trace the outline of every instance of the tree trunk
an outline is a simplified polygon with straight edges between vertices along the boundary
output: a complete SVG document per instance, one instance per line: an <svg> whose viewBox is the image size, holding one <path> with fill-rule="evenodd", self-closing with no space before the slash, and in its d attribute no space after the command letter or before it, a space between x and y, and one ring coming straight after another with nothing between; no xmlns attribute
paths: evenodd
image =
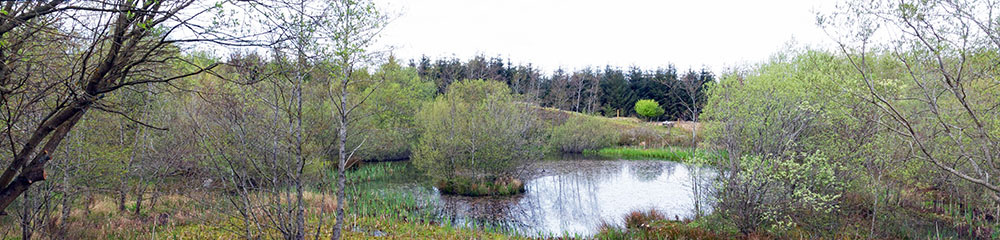
<svg viewBox="0 0 1000 240"><path fill-rule="evenodd" d="M877 212L877 204L879 195L878 192L880 192L876 189L877 190L873 191L875 194L875 199L873 200L872 211L872 215L870 229L870 233L869 237L870 239L874 238L875 232L875 228ZM876 183L880 183L882 175L880 174L879 174L876 179Z"/></svg>
<svg viewBox="0 0 1000 240"><path fill-rule="evenodd" d="M69 131L79 120L85 112L85 108L89 107L89 101L84 104L76 104L80 109L74 108L64 110L57 115L60 117L69 113L70 115L63 122L58 122L58 127L54 127L55 131L51 135L39 154L35 155L34 160L22 169L16 178L0 191L0 212L4 211L13 201L25 191L35 182L45 180L46 176L44 170L45 165L50 158L49 153L53 152ZM52 118L43 125L56 124ZM18 168L13 163L8 167L8 171L12 168ZM49 128L44 126L35 133ZM26 152L22 149L22 153Z"/></svg>
<svg viewBox="0 0 1000 240"><path fill-rule="evenodd" d="M340 99L341 110L340 123L338 131L339 142L338 151L339 158L338 161L337 189L337 198L336 221L333 234L332 239L337 240L341 239L344 217L344 216L345 180L346 151L345 151L347 132L346 104L347 98L347 91L346 86L342 86ZM346 83L347 79L342 80Z"/></svg>
<svg viewBox="0 0 1000 240"><path fill-rule="evenodd" d="M150 203L149 206L150 209L154 209L156 205L158 202L158 198L161 193L154 188L151 194L151 198L149 202Z"/></svg>
<svg viewBox="0 0 1000 240"><path fill-rule="evenodd" d="M303 156L303 123L302 119L303 111L302 107L303 101L303 93L302 89L303 77L303 69L297 72L295 87L296 103L295 129L297 170L295 179L296 195L296 222L295 227L296 232L295 239L305 239L305 217L304 204L303 200L304 196L302 178L304 171L305 160ZM305 52L303 48L305 45L305 39L300 38L298 43L299 63L300 68L306 68Z"/></svg>
<svg viewBox="0 0 1000 240"><path fill-rule="evenodd" d="M32 221L30 217L28 217L32 215L31 205L30 207L29 204L22 204L22 212L20 218L20 224L22 239L28 240L32 239L33 229L31 225L31 221ZM27 202L26 200L21 202Z"/></svg>
<svg viewBox="0 0 1000 240"><path fill-rule="evenodd" d="M127 200L127 194L124 190L124 188L120 188L118 192L119 192L117 204L119 213L125 213L126 209L125 204Z"/></svg>
<svg viewBox="0 0 1000 240"><path fill-rule="evenodd" d="M63 193L63 197L61 203L61 208L60 215L57 227L57 238L64 238L67 231L66 227L66 223L68 219L71 212L72 204L72 199L73 195L70 190L70 174L64 170L63 173L63 183L61 189Z"/></svg>
<svg viewBox="0 0 1000 240"><path fill-rule="evenodd" d="M134 215L138 216L141 212L141 208L143 200L144 194L146 188L144 187L137 187L136 193L135 196L135 206Z"/></svg>
<svg viewBox="0 0 1000 240"><path fill-rule="evenodd" d="M87 196L85 202L84 211L85 209L84 216L85 218L91 214L91 208L95 200L93 194L89 192L88 191Z"/></svg>

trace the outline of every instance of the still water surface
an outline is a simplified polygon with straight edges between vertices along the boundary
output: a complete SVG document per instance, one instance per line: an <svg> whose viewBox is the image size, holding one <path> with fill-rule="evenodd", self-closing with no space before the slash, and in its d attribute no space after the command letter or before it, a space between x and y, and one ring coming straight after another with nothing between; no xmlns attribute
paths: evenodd
<svg viewBox="0 0 1000 240"><path fill-rule="evenodd" d="M508 197L470 197L442 195L435 190L428 197L442 215L454 220L457 224L483 223L509 228L523 234L536 236L589 235L596 233L602 222L620 226L624 224L623 216L632 211L655 209L672 219L676 218L683 219L694 215L696 204L696 195L694 186L706 188L710 185L706 179L715 175L708 169L695 167L675 162L648 160L598 160L575 158L541 162L534 165L527 177L525 194ZM702 211L707 211L702 200L698 204Z"/></svg>

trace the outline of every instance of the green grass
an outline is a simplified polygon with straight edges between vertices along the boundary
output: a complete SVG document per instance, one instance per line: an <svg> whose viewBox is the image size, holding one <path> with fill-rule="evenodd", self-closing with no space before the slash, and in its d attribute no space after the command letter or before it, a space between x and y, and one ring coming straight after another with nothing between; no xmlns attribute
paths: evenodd
<svg viewBox="0 0 1000 240"><path fill-rule="evenodd" d="M347 194L349 198L347 210L348 214L353 214L363 217L385 218L398 221L431 221L435 216L431 208L426 207L427 203L418 199L416 192L398 190L400 183L427 181L420 174L416 174L411 164L400 162L387 162L383 163L367 164L346 173L348 184ZM412 185L412 191L424 191L429 193L430 189Z"/></svg>
<svg viewBox="0 0 1000 240"><path fill-rule="evenodd" d="M347 180L355 184L350 184L347 195L351 198L348 202L347 214L363 220L374 220L367 225L378 225L382 231L399 233L408 232L404 234L395 236L401 239L413 238L422 239L478 239L521 238L521 236L508 228L468 219L461 225L453 225L453 220L438 214L432 198L422 197L434 195L430 185L431 180L415 169L413 165L407 162L388 162L364 165L347 173ZM518 181L519 188L499 189L510 185L504 183L483 191L524 191L523 185ZM387 225L400 225L387 228Z"/></svg>
<svg viewBox="0 0 1000 240"><path fill-rule="evenodd" d="M692 152L688 149L682 149L673 147L663 148L649 148L627 147L613 147L611 148L604 148L596 151L590 150L583 152L586 154L590 154L611 157L622 157L636 159L653 159L673 161L682 162L692 157Z"/></svg>
<svg viewBox="0 0 1000 240"><path fill-rule="evenodd" d="M689 148L672 147L658 148L622 147L613 147L597 150L589 150L584 152L584 154L593 155L598 155L608 157L616 157L635 160L650 160L648 159L682 162L688 163L694 156L703 159L701 160L715 161L726 155L722 152L705 150L700 150L693 151Z"/></svg>

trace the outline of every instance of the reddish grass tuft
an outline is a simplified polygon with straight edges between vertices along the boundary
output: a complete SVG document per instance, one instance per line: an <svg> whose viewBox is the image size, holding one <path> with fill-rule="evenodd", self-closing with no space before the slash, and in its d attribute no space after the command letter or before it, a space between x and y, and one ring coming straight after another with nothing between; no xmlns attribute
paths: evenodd
<svg viewBox="0 0 1000 240"><path fill-rule="evenodd" d="M661 213L654 209L646 211L640 211L638 210L630 212L625 218L626 228L632 229L643 228L648 228L653 221L662 221L666 220L665 216Z"/></svg>

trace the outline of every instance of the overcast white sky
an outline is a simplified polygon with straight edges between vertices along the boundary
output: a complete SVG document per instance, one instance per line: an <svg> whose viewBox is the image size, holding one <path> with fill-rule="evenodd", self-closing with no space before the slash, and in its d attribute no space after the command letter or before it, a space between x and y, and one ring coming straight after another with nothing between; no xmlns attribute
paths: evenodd
<svg viewBox="0 0 1000 240"><path fill-rule="evenodd" d="M830 43L825 34L815 24L814 10L831 9L835 3L829 0L784 0L762 1L732 0L377 0L388 10L401 14L383 32L381 43L395 47L395 56L405 59L414 59L423 54L433 57L458 57L464 60L481 53L489 57L498 55L510 59L515 63L534 63L547 72L561 66L570 70L591 66L615 65L620 66L634 65L649 68L674 64L678 69L699 68L704 65L717 72L727 66L762 61L793 39L801 45L823 46Z"/></svg>

